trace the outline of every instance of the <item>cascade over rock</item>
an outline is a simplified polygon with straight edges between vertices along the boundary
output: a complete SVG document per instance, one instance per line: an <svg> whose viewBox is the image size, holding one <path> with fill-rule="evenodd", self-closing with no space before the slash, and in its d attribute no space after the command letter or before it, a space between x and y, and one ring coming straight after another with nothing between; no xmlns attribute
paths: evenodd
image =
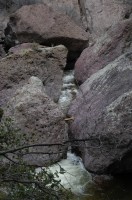
<svg viewBox="0 0 132 200"><path fill-rule="evenodd" d="M76 139L86 140L86 142L82 142L82 145L79 145L79 150L81 153L84 164L87 170L100 174L111 173L132 172L131 162L132 150L132 53L126 53L115 60L101 70L94 74L81 85L79 93L76 98L73 102L71 106L69 111L69 115L74 119L70 127L71 132L70 137Z"/></svg>

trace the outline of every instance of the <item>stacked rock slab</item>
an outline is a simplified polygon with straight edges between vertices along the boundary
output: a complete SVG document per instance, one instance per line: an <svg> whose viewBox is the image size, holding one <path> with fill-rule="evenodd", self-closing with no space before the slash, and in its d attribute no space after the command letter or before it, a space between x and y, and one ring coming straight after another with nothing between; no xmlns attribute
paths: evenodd
<svg viewBox="0 0 132 200"><path fill-rule="evenodd" d="M11 1L0 0L0 8L3 10L8 10L10 13L15 11L21 7L25 5L27 5L43 3L51 7L55 10L59 10L60 11L64 14L66 14L70 16L77 24L81 24L80 8L78 2L78 0L46 0L9 0Z"/></svg>
<svg viewBox="0 0 132 200"><path fill-rule="evenodd" d="M68 16L53 10L52 8L47 6L43 4L36 4L34 5L24 6L18 10L12 15L11 14L10 20L6 29L5 28L6 41L8 44L8 39L12 38L12 40L15 40L15 35L17 40L21 43L28 42L37 42L37 43L50 46L55 45L62 44L66 46L69 50L74 51L81 51L87 45L88 39L88 35L82 28L77 25Z"/></svg>
<svg viewBox="0 0 132 200"><path fill-rule="evenodd" d="M13 48L9 51L13 53L8 56L0 60L0 106L4 107L8 101L13 95L16 90L17 89L21 86L26 83L28 79L32 76L36 76L41 79L45 87L47 94L56 102L57 102L60 95L63 82L62 80L63 78L63 68L65 67L66 63L67 53L67 49L63 46L62 45L54 47L50 47L46 48L44 47L34 43L35 44L23 44L14 48Z"/></svg>
<svg viewBox="0 0 132 200"><path fill-rule="evenodd" d="M105 173L112 173L131 172L132 170L131 164L132 148L132 83L132 53L126 53L118 58L101 70L94 74L81 85L79 93L76 98L73 102L69 111L69 115L75 120L71 124L71 138L76 139L87 140L78 147L81 153L85 166L88 170L98 174Z"/></svg>

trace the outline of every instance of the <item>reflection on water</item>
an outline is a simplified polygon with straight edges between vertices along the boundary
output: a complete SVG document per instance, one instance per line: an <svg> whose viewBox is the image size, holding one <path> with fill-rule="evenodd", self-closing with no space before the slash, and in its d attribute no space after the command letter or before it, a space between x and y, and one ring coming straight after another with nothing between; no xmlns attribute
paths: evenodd
<svg viewBox="0 0 132 200"><path fill-rule="evenodd" d="M59 179L61 179L61 181L62 185L66 188L71 188L72 192L73 192L77 195L71 200L132 200L132 175L121 175L117 177L109 179L104 178L106 179L105 180L104 182L102 178L93 179L97 181L92 181L92 176L85 169L82 162L81 158L78 157L73 154L69 153L67 155L67 159L65 159L59 162L61 166L66 172L64 175L60 173ZM55 170L59 170L59 165L54 165L49 169L54 172Z"/></svg>
<svg viewBox="0 0 132 200"><path fill-rule="evenodd" d="M88 188L87 191L89 195L87 196L83 195L80 197L76 197L73 199L80 200L132 200L132 176L129 175L128 177L127 175L125 176L126 175L119 177L119 176L114 178L113 180L106 182L103 184L102 185L96 184L90 185L92 186Z"/></svg>
<svg viewBox="0 0 132 200"><path fill-rule="evenodd" d="M65 173L59 175L58 179L61 180L61 184L67 189L71 189L75 196L70 200L132 200L132 175L125 176L121 175L117 177L111 179L105 178L105 180L99 177L93 179L90 173L86 171L86 170L83 165L81 158L78 157L73 154L69 153L67 155L67 159L63 159L58 163L49 167L49 169L54 173L57 169L58 173L60 171L60 167L64 169ZM37 171L41 170L38 167Z"/></svg>

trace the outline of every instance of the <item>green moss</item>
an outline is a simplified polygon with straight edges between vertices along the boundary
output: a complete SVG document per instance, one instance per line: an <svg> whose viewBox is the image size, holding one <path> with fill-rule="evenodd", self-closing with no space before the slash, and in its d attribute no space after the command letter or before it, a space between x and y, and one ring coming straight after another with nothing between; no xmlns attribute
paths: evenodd
<svg viewBox="0 0 132 200"><path fill-rule="evenodd" d="M0 191L0 200L6 200L6 194L4 192Z"/></svg>

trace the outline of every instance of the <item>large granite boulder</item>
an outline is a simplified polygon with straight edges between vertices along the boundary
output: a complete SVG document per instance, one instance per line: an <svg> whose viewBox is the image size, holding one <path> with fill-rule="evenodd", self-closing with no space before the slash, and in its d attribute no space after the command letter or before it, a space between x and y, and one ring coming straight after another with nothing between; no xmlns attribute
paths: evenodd
<svg viewBox="0 0 132 200"><path fill-rule="evenodd" d="M14 42L16 38L20 43L29 42L36 42L41 44L50 46L55 45L62 44L66 46L69 50L74 51L81 51L87 45L88 39L88 34L80 27L73 22L68 16L56 11L53 11L52 8L47 6L43 4L36 4L34 5L24 6L18 10L13 14L10 16L10 20L6 29L5 30L6 39L5 40L8 46L8 39L12 38Z"/></svg>
<svg viewBox="0 0 132 200"><path fill-rule="evenodd" d="M92 172L100 174L107 173L111 173L132 172L132 105L132 53L126 53L115 60L101 70L94 74L81 85L79 94L72 104L69 111L69 115L74 119L70 126L71 134L71 138L77 140L83 140L78 145L79 152L81 153L84 164L87 169Z"/></svg>
<svg viewBox="0 0 132 200"><path fill-rule="evenodd" d="M128 19L131 17L132 9L132 1L130 0L111 0L113 1L107 0L85 0L81 0L80 2L79 0L81 7L81 14L83 17L83 21L85 26L92 35L93 36L95 40L102 35L105 34L106 31L111 28L111 26L115 25L120 21L125 20L123 19Z"/></svg>
<svg viewBox="0 0 132 200"><path fill-rule="evenodd" d="M17 90L13 97L9 101L6 108L4 110L3 120L8 117L12 118L14 129L18 128L18 134L20 134L22 146L28 145L39 144L40 146L36 147L30 147L28 153L24 151L23 159L28 162L28 164L39 166L44 166L47 164L52 163L61 159L66 152L66 147L57 145L53 146L41 146L42 144L50 144L63 143L67 138L67 125L64 120L64 116L59 108L57 104L56 104L49 98L45 92L42 81L36 77L31 77L28 82L21 88ZM37 154L35 153L40 152Z"/></svg>
<svg viewBox="0 0 132 200"><path fill-rule="evenodd" d="M47 94L56 102L58 101L60 95L63 82L62 80L63 78L63 68L64 68L66 64L67 54L67 49L63 46L62 45L53 47L48 47L46 48L42 46L40 46L34 43L35 44L24 44L14 47L9 51L13 53L8 56L0 60L0 106L5 106L7 102L13 95L17 88L19 88L21 84L22 85L32 76L36 76L42 80L46 90Z"/></svg>
<svg viewBox="0 0 132 200"><path fill-rule="evenodd" d="M132 49L132 21L130 18L129 20L125 20L120 22L116 25L114 26L107 32L101 37L100 37L94 45L85 49L84 50L79 58L75 64L75 76L76 80L80 83L84 82L89 77L100 69L104 67L116 58L126 52Z"/></svg>
<svg viewBox="0 0 132 200"><path fill-rule="evenodd" d="M0 9L4 10L8 10L8 12L12 12L15 11L24 5L28 5L35 4L43 3L51 7L55 10L59 10L60 11L64 14L66 14L70 16L77 24L81 24L81 20L80 9L78 2L78 0L46 0L9 0L11 1L0 0Z"/></svg>

